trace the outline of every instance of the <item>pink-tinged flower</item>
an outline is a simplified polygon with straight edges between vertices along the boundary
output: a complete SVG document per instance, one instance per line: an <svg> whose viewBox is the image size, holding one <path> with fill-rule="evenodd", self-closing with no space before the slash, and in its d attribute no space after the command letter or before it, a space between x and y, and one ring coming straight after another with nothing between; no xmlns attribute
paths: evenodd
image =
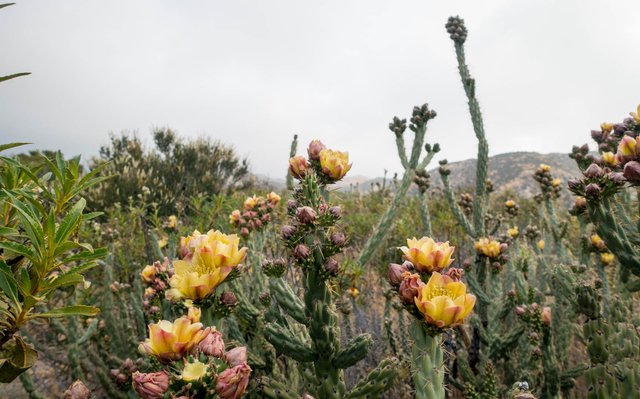
<svg viewBox="0 0 640 399"><path fill-rule="evenodd" d="M349 163L349 157L347 152L343 152L326 149L323 149L319 155L322 172L333 180L337 181L343 178L353 165Z"/></svg>
<svg viewBox="0 0 640 399"><path fill-rule="evenodd" d="M241 217L241 215L240 211L236 209L237 210L233 210L229 216L229 220L230 224L237 224Z"/></svg>
<svg viewBox="0 0 640 399"><path fill-rule="evenodd" d="M632 136L625 135L620 141L617 149L616 158L620 163L624 163L635 158L640 152L640 141L636 138L630 137Z"/></svg>
<svg viewBox="0 0 640 399"><path fill-rule="evenodd" d="M149 324L149 338L144 342L139 345L139 351L158 358L160 360L165 362L180 359L185 355L191 353L192 349L210 334L211 328L209 327L203 329L202 323L192 323L187 316L182 316L172 323L164 319L157 323Z"/></svg>
<svg viewBox="0 0 640 399"><path fill-rule="evenodd" d="M267 202L272 205L274 206L278 205L281 200L281 196L276 193L272 191L266 195Z"/></svg>
<svg viewBox="0 0 640 399"><path fill-rule="evenodd" d="M406 240L408 245L400 248L404 255L405 259L412 263L421 272L438 272L449 266L454 261L451 257L455 248L449 245L449 242L435 242L431 237L423 237L418 240L415 238Z"/></svg>
<svg viewBox="0 0 640 399"><path fill-rule="evenodd" d="M223 358L225 353L225 344L222 338L222 334L218 331L214 330L206 337L199 343L198 347L201 352L208 356L213 356L217 358Z"/></svg>
<svg viewBox="0 0 640 399"><path fill-rule="evenodd" d="M320 154L322 150L326 149L326 146L319 140L315 140L311 141L308 147L307 152L310 160L319 160L320 158Z"/></svg>
<svg viewBox="0 0 640 399"><path fill-rule="evenodd" d="M289 159L289 170L292 176L297 178L301 178L305 176L308 172L310 170L310 166L306 159L302 156L295 156Z"/></svg>
<svg viewBox="0 0 640 399"><path fill-rule="evenodd" d="M242 347L237 347L230 350L225 354L226 359L230 366L233 367L247 362L247 350L244 346Z"/></svg>
<svg viewBox="0 0 640 399"><path fill-rule="evenodd" d="M474 295L466 293L466 287L464 283L458 281L454 281L448 276L434 272L427 284L422 285L416 298L415 303L421 313L424 315L427 322L440 328L455 326L464 322L464 318L470 314L474 307L476 300Z"/></svg>
<svg viewBox="0 0 640 399"><path fill-rule="evenodd" d="M140 275L143 281L148 283L152 282L155 278L156 274L156 267L153 265L148 265L143 268L143 269Z"/></svg>
<svg viewBox="0 0 640 399"><path fill-rule="evenodd" d="M399 289L399 293L402 300L407 303L412 303L418 294L420 289L424 284L420 277L420 275L416 273L411 273L407 271L403 273L403 279Z"/></svg>
<svg viewBox="0 0 640 399"><path fill-rule="evenodd" d="M228 368L218 375L216 383L216 392L220 399L238 399L242 397L248 385L250 375L252 370L246 363L241 363L243 364Z"/></svg>
<svg viewBox="0 0 640 399"><path fill-rule="evenodd" d="M135 391L144 399L159 399L163 398L164 394L169 388L169 375L163 371L152 373L145 373L135 372L132 377L132 384Z"/></svg>

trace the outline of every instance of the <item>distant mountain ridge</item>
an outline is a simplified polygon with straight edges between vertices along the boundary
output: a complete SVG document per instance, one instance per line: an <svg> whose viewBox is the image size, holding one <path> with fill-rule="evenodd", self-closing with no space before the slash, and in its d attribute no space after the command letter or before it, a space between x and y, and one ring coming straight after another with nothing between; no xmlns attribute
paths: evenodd
<svg viewBox="0 0 640 399"><path fill-rule="evenodd" d="M579 170L574 160L570 159L566 153L556 153L542 154L534 152L512 152L495 155L489 158L489 176L497 191L509 190L515 192L524 197L532 197L539 192L538 186L532 176L540 164L546 164L552 167L553 176L562 180L564 186L569 179L579 175ZM473 188L477 162L475 158L461 161L448 163L448 167L451 171L451 182L454 189L463 188ZM337 184L338 189L345 190L353 189L363 192L369 192L378 184L382 184L384 178L368 178L364 176L348 176ZM274 179L258 175L256 177L259 182L274 189L283 189L285 185L284 179ZM432 188L443 188L437 166L429 171L432 183ZM387 186L391 185L391 176L387 176Z"/></svg>

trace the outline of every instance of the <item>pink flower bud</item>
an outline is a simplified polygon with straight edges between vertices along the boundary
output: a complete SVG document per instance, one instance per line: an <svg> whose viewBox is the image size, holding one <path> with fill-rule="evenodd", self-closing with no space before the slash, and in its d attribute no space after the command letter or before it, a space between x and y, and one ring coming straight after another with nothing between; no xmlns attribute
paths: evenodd
<svg viewBox="0 0 640 399"><path fill-rule="evenodd" d="M317 215L314 209L308 206L302 206L304 207L297 208L296 215L301 224L307 224L311 223L316 220Z"/></svg>
<svg viewBox="0 0 640 399"><path fill-rule="evenodd" d="M310 251L308 247L307 246L303 244L298 244L294 249L294 256L298 259L302 260L306 259L310 255Z"/></svg>
<svg viewBox="0 0 640 399"><path fill-rule="evenodd" d="M329 214L335 218L337 218L337 219L341 217L341 208L338 206L333 206L329 208Z"/></svg>
<svg viewBox="0 0 640 399"><path fill-rule="evenodd" d="M424 284L421 279L419 274L412 274L408 272L403 272L403 280L400 286L399 291L400 296L403 301L407 303L413 303L415 298L418 294L419 288Z"/></svg>
<svg viewBox="0 0 640 399"><path fill-rule="evenodd" d="M288 225L284 225L281 229L281 234L284 239L288 239L292 237L295 233L296 232L296 228L293 226Z"/></svg>
<svg viewBox="0 0 640 399"><path fill-rule="evenodd" d="M319 160L320 158L320 152L327 147L319 140L313 140L309 145L307 151L310 160Z"/></svg>
<svg viewBox="0 0 640 399"><path fill-rule="evenodd" d="M518 316L521 316L525 314L526 310L524 307L520 306L516 306L515 311Z"/></svg>
<svg viewBox="0 0 640 399"><path fill-rule="evenodd" d="M346 241L346 238L343 232L336 232L332 234L331 233L330 239L333 244L338 247L340 247L344 245Z"/></svg>
<svg viewBox="0 0 640 399"><path fill-rule="evenodd" d="M636 183L640 182L640 163L636 161L629 161L624 167L623 174L627 181L631 183Z"/></svg>
<svg viewBox="0 0 640 399"><path fill-rule="evenodd" d="M159 399L163 398L164 394L169 388L169 375L163 371L152 373L142 374L144 373L135 372L132 377L133 379L133 387L138 394L144 399Z"/></svg>
<svg viewBox="0 0 640 399"><path fill-rule="evenodd" d="M339 270L339 265L338 261L332 258L329 258L325 263L324 267L327 272L332 275L336 275Z"/></svg>
<svg viewBox="0 0 640 399"><path fill-rule="evenodd" d="M543 323L547 326L551 326L552 320L552 315L551 308L549 307L543 307L541 314L541 319Z"/></svg>
<svg viewBox="0 0 640 399"><path fill-rule="evenodd" d="M63 393L63 399L89 399L91 395L90 390L86 387L82 381L77 380Z"/></svg>
<svg viewBox="0 0 640 399"><path fill-rule="evenodd" d="M459 268L452 267L444 274L451 278L451 280L456 281L460 281L464 273L464 270Z"/></svg>
<svg viewBox="0 0 640 399"><path fill-rule="evenodd" d="M227 352L225 356L228 363L230 367L234 367L243 363L246 363L247 359L247 350L245 346L239 347L234 348Z"/></svg>
<svg viewBox="0 0 640 399"><path fill-rule="evenodd" d="M208 356L213 356L219 358L223 358L225 351L225 346L224 342L222 338L222 334L218 331L213 331L199 343L198 347L201 352Z"/></svg>
<svg viewBox="0 0 640 399"><path fill-rule="evenodd" d="M403 265L396 264L394 263L390 263L388 269L388 279L391 285L397 287L402 283L403 279L403 273L407 272L408 268Z"/></svg>
<svg viewBox="0 0 640 399"><path fill-rule="evenodd" d="M242 397L248 385L251 369L246 363L241 363L243 364L228 368L218 375L216 383L216 392L220 399L238 399Z"/></svg>

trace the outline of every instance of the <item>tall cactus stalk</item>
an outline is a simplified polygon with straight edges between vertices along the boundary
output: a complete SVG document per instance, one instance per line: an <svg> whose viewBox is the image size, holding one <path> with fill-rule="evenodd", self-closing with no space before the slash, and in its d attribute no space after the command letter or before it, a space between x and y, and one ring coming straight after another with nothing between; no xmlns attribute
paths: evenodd
<svg viewBox="0 0 640 399"><path fill-rule="evenodd" d="M291 142L290 153L289 158L294 157L297 151L297 145L298 135L296 134ZM286 184L287 190L293 190L293 178L290 173L287 172L286 179Z"/></svg>

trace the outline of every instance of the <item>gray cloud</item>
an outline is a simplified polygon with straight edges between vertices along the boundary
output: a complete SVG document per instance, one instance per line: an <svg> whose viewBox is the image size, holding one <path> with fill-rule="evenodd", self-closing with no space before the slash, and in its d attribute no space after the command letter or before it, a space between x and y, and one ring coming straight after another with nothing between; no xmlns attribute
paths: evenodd
<svg viewBox="0 0 640 399"><path fill-rule="evenodd" d="M278 177L284 173L291 135L301 134L301 144L318 137L334 148L348 150L354 163L353 174L380 176L383 168L399 171L392 135L386 127L393 115L408 117L412 106L426 102L439 112L429 129L428 141L442 144L442 156L454 161L475 156L475 143L462 87L457 74L453 46L443 27L449 15L461 14L471 32L467 44L467 56L483 110L492 155L510 151L568 152L573 144L586 143L589 130L604 121L622 119L638 103L640 26L626 17L640 12L638 1L466 1L448 2L422 1L214 1L51 1L21 2L0 12L1 74L29 70L33 75L0 85L0 136L2 141L31 140L39 148L59 148L69 154L95 155L100 144L106 143L109 132L136 131L148 139L152 126L170 126L186 136L209 136L234 145L241 154L250 157L254 171Z"/></svg>

